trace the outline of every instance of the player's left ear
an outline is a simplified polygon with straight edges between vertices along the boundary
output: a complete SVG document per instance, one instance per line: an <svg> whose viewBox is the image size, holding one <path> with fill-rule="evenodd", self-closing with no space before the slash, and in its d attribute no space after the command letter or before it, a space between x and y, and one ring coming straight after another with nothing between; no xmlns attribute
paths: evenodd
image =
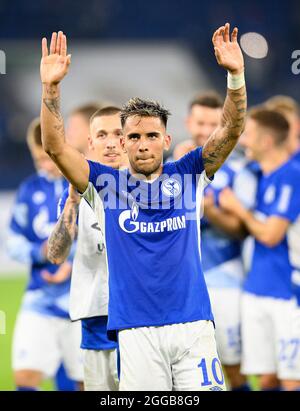
<svg viewBox="0 0 300 411"><path fill-rule="evenodd" d="M88 148L91 152L92 150L93 152L94 148L93 140L90 134L88 136Z"/></svg>
<svg viewBox="0 0 300 411"><path fill-rule="evenodd" d="M169 150L171 145L172 139L173 138L169 135L165 135L164 140L164 150L167 151Z"/></svg>
<svg viewBox="0 0 300 411"><path fill-rule="evenodd" d="M122 149L124 153L127 153L127 151L125 147L125 139L123 135L120 139L120 144Z"/></svg>

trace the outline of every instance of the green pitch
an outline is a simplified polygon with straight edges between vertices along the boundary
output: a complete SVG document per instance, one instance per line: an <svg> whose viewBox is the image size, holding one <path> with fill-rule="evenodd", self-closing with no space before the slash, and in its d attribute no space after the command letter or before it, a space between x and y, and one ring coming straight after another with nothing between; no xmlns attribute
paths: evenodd
<svg viewBox="0 0 300 411"><path fill-rule="evenodd" d="M0 324L0 391L9 390L15 390L11 365L11 345L14 326L17 314L26 283L26 277L24 276L17 277L13 276L9 277L9 275L5 276L0 275L0 304L1 320L3 317L3 312L5 316L5 324L6 332L3 336L2 332L3 324ZM53 390L53 385L51 381L45 381L41 389L44 390Z"/></svg>

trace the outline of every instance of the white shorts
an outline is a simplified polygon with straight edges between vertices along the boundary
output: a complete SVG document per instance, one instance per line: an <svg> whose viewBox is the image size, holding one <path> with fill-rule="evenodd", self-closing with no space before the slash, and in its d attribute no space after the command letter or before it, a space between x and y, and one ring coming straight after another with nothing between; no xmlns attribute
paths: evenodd
<svg viewBox="0 0 300 411"><path fill-rule="evenodd" d="M241 290L238 288L209 288L208 290L215 322L216 330L215 329L218 352L223 365L238 365L241 361L241 350L240 319L240 308Z"/></svg>
<svg viewBox="0 0 300 411"><path fill-rule="evenodd" d="M214 327L212 321L198 321L181 324L176 324L157 327L144 327L121 330L119 334L119 345L121 362L120 391L173 391L203 391L226 390L222 368L218 356L216 347Z"/></svg>
<svg viewBox="0 0 300 411"><path fill-rule="evenodd" d="M300 380L300 336L299 329L295 325L295 318L299 313L296 309L294 300L285 300L258 296L248 293L243 293L241 305L242 327L242 340L243 344L242 357L242 373L249 375L276 374L280 380Z"/></svg>
<svg viewBox="0 0 300 411"><path fill-rule="evenodd" d="M83 350L84 366L84 387L85 391L118 391L119 383L118 377L117 360L117 349L108 350L104 350L98 351L85 349Z"/></svg>
<svg viewBox="0 0 300 411"><path fill-rule="evenodd" d="M63 362L68 377L76 381L83 381L83 372L82 353L80 348L81 336L81 329L80 322L73 323L69 320L57 317L44 315L29 311L21 311L18 315L15 327L13 341L13 370L36 370L42 372L45 378L52 378L56 373L61 363Z"/></svg>

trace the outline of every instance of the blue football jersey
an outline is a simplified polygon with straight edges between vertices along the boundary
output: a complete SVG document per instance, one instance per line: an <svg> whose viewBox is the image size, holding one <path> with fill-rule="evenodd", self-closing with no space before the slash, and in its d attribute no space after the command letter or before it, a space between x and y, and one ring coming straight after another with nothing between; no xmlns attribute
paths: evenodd
<svg viewBox="0 0 300 411"><path fill-rule="evenodd" d="M107 328L108 316L99 316L90 318L82 319L81 318L82 332L81 349L98 350L107 350L117 348L117 343L108 339L107 332ZM58 203L58 207L57 216L59 218L63 211L69 194L68 188L64 190L64 191ZM86 229L94 229L91 227L87 226ZM77 222L78 224L78 217Z"/></svg>
<svg viewBox="0 0 300 411"><path fill-rule="evenodd" d="M46 260L42 253L42 245L48 238L56 222L58 200L68 183L63 179L49 179L45 173L40 172L26 179L21 185L18 191L14 207L10 224L10 230L8 242L8 250L12 258L30 265L30 275L22 305L23 309L31 310L45 314L68 318L68 299L70 284L70 279L61 284L49 284L42 278L41 273L44 269L54 274L60 267L52 264Z"/></svg>
<svg viewBox="0 0 300 411"><path fill-rule="evenodd" d="M269 217L274 216L282 217L290 222L290 225L286 235L280 243L273 247L268 247L255 240L251 262L250 270L247 276L244 286L245 291L258 295L286 299L290 299L293 294L291 283L291 278L293 271L300 269L299 248L299 243L300 239L299 232L300 198L300 167L292 158L274 171L268 174L261 174L258 183L256 198L255 216L262 221Z"/></svg>
<svg viewBox="0 0 300 411"><path fill-rule="evenodd" d="M83 195L95 210L94 185L104 203L105 215L105 237L109 274L109 293L108 330L112 331L134 327L157 326L201 320L213 320L209 298L201 266L200 251L200 208L204 186L210 182L205 173L202 158L202 149L198 148L177 161L164 164L161 176L152 182L137 179L130 174L128 170L118 170L90 161L89 187Z"/></svg>
<svg viewBox="0 0 300 411"><path fill-rule="evenodd" d="M293 253L292 254L297 261L295 264L295 268L292 273L292 285L293 293L295 294L298 306L300 306L300 224L294 224L292 230L290 230L289 235L290 241L293 245L292 249ZM290 158L293 160L300 166L300 149Z"/></svg>
<svg viewBox="0 0 300 411"><path fill-rule="evenodd" d="M202 264L207 286L217 288L241 288L244 277L244 272L242 264L241 251L241 241L234 238L216 227L204 217L201 219L202 235L201 247L202 251ZM215 204L219 207L219 196L222 190L227 187L231 188L236 195L245 207L249 208L253 207L257 186L257 178L248 163L246 166L244 158L240 161L233 161L229 159L216 173L214 180L210 186L205 189L213 193Z"/></svg>
<svg viewBox="0 0 300 411"><path fill-rule="evenodd" d="M222 270L222 266L227 262L240 257L241 250L239 241L233 239L225 233L214 226L204 217L201 219L202 237L201 245L202 255L202 264L207 286L210 287L239 287L241 278L229 275L226 270ZM220 192L226 187L232 188L235 174L234 170L226 164L225 164L217 171L213 183L205 189L212 191L217 205Z"/></svg>

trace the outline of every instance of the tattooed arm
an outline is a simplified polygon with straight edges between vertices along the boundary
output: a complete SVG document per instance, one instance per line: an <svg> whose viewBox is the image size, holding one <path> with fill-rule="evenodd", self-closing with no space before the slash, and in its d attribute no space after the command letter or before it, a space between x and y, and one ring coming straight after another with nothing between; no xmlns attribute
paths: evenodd
<svg viewBox="0 0 300 411"><path fill-rule="evenodd" d="M247 105L246 88L242 81L242 85L237 89L228 88L226 98L223 109L221 124L210 137L203 147L202 155L206 174L210 177L219 169L235 146L240 136L244 129ZM221 27L214 33L213 40L214 47L217 60L220 65L228 70L231 76L243 76L244 68L244 62L242 53L237 41L237 28L234 29L231 35L231 40L229 35L230 29L229 23Z"/></svg>
<svg viewBox="0 0 300 411"><path fill-rule="evenodd" d="M87 162L80 153L65 142L63 119L60 110L60 82L68 72L71 56L67 54L67 47L66 36L61 32L57 33L53 33L50 45L50 53L48 53L47 40L43 37L42 44L42 55L40 71L43 86L41 112L41 123L43 148L58 166L64 175L79 191L83 192L86 188L88 184L89 174L89 167Z"/></svg>
<svg viewBox="0 0 300 411"><path fill-rule="evenodd" d="M64 262L67 258L70 252L71 247L74 240L77 234L77 220L79 208L79 196L76 194L74 189L70 187L70 193L66 201L63 211L50 236L48 240L48 260L55 264L60 264Z"/></svg>

